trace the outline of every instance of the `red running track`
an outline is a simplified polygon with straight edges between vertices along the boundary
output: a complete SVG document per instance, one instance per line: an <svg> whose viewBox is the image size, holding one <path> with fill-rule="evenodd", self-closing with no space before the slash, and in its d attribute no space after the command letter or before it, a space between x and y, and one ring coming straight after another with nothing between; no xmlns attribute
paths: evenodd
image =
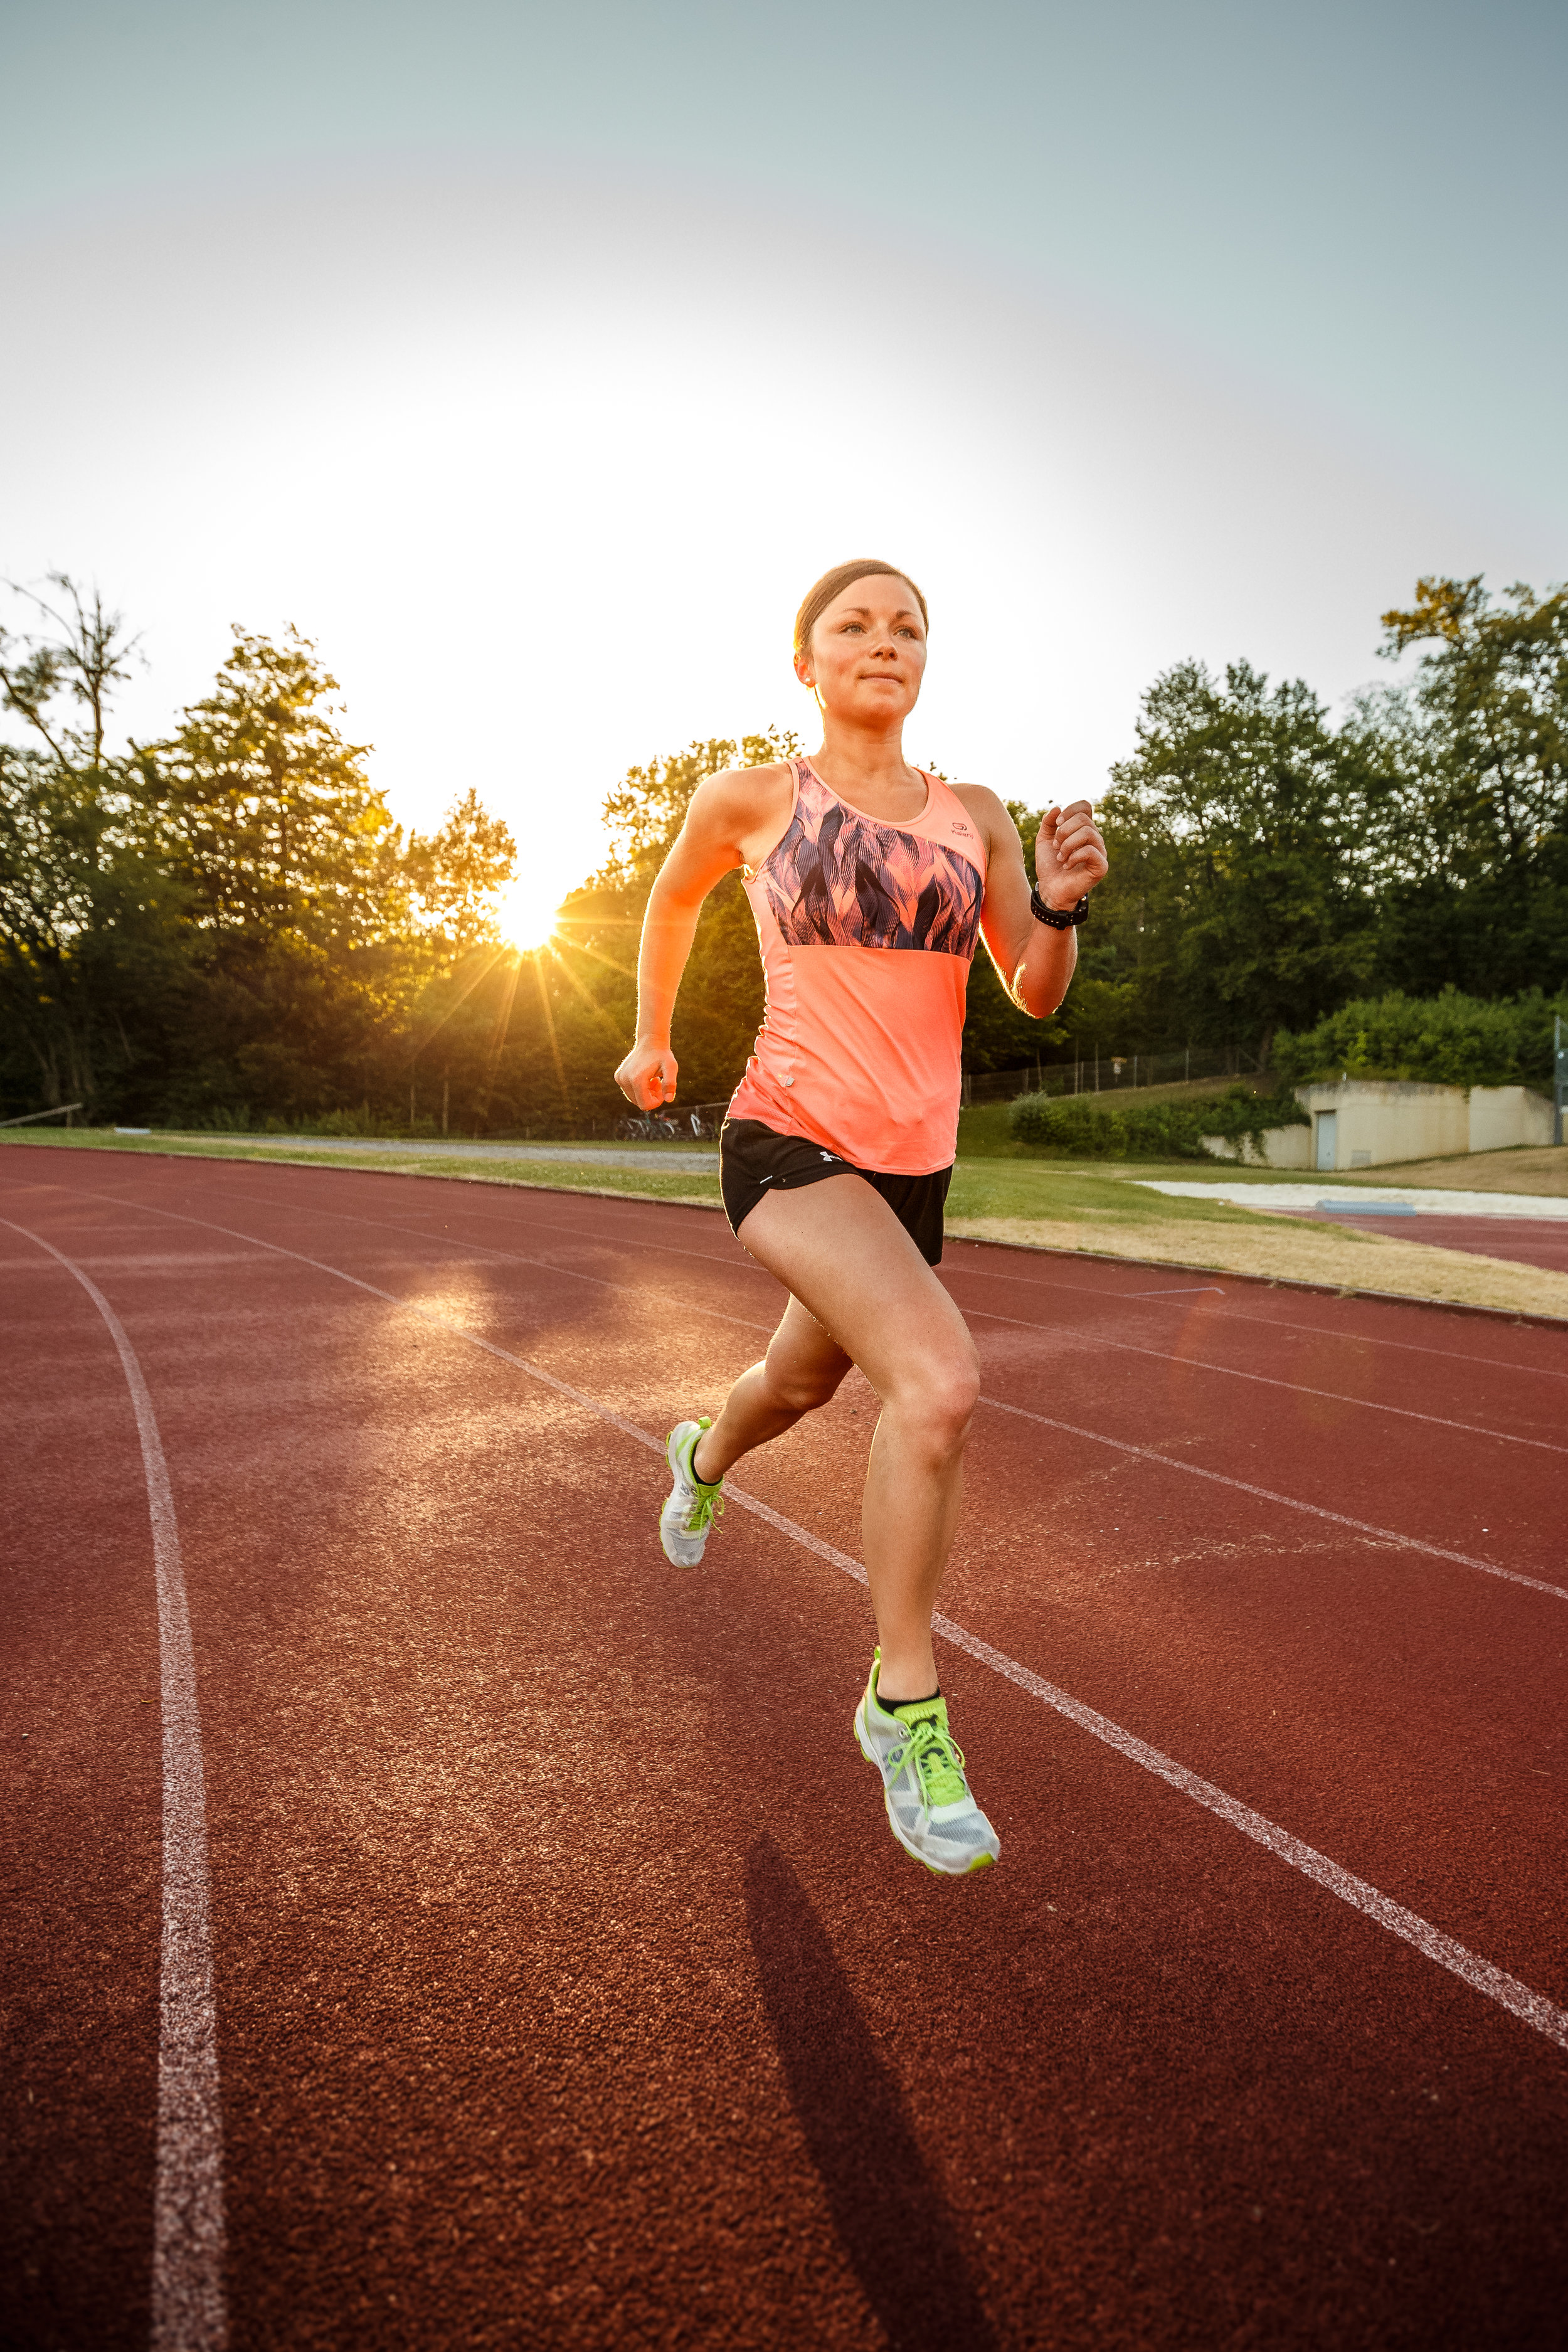
<svg viewBox="0 0 1568 2352"><path fill-rule="evenodd" d="M1426 1213L1407 1219L1383 1213L1344 1213L1295 1212L1307 1221L1337 1223L1438 1247L1535 1265L1555 1271L1568 1271L1568 1221L1559 1219Z"/></svg>
<svg viewBox="0 0 1568 2352"><path fill-rule="evenodd" d="M1568 2299L1568 1958L1563 1947L1568 1334L1457 1314L954 1244L944 1274L976 1331L985 1373L963 1529L944 1593L943 1684L1005 1859L976 1881L939 1885L894 1848L848 1722L872 1636L852 1557L872 1399L857 1379L813 1424L753 1459L700 1574L669 1570L653 1536L668 1422L716 1401L774 1319L780 1295L710 1213L427 1180L86 1155L0 1167L8 1555L6 2244L1 2310L7 2342L52 2347L147 2342L160 2130L160 1654L145 1469L127 1377L101 1308L37 1235L96 1285L144 1374L177 1516L202 1716L229 2343L248 2346L1559 2347ZM165 2345L216 2341L178 2277L163 2287Z"/></svg>

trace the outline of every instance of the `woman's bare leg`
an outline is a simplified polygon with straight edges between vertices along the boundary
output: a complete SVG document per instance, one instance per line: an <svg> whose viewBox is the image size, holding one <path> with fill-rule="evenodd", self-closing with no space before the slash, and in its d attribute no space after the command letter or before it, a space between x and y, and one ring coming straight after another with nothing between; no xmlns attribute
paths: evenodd
<svg viewBox="0 0 1568 2352"><path fill-rule="evenodd" d="M829 1402L851 1367L851 1360L801 1303L792 1296L763 1360L748 1369L735 1382L717 1420L694 1448L692 1465L700 1479L710 1482L721 1478L742 1455L784 1433L809 1412Z"/></svg>
<svg viewBox="0 0 1568 2352"><path fill-rule="evenodd" d="M962 1497L962 1455L978 1391L978 1365L971 1337L956 1307L881 1196L859 1177L844 1175L767 1195L744 1220L741 1237L749 1252L790 1289L793 1298L763 1364L743 1374L713 1430L702 1440L700 1475L720 1475L741 1453L784 1430L835 1391L850 1360L858 1365L881 1401L863 1503L863 1548L882 1655L878 1687L888 1704L928 1695L938 1686L930 1624Z"/></svg>

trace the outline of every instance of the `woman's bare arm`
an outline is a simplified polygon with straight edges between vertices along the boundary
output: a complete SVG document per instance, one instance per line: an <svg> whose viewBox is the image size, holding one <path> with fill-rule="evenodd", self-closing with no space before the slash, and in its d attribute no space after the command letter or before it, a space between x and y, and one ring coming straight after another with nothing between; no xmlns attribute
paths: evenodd
<svg viewBox="0 0 1568 2352"><path fill-rule="evenodd" d="M615 1073L616 1084L638 1109L647 1110L676 1098L679 1072L669 1044L675 1004L704 899L722 877L753 856L760 834L764 840L786 822L789 771L775 766L754 770L727 771L705 780L693 793L682 828L655 882L645 915L638 957L637 1040Z"/></svg>
<svg viewBox="0 0 1568 2352"><path fill-rule="evenodd" d="M1047 1019L1064 999L1078 960L1076 931L1046 926L1032 916L1030 886L1016 828L1002 800L984 787L963 786L958 793L988 837L988 866L982 919L983 936L1011 1001L1035 1019ZM1108 869L1105 848L1087 801L1046 812L1036 842L1037 887L1044 902L1061 911L1069 908L1104 879Z"/></svg>

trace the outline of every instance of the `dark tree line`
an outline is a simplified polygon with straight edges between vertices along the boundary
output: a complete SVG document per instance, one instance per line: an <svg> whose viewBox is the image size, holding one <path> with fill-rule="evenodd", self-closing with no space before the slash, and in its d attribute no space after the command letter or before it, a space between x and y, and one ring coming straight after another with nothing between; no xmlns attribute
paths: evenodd
<svg viewBox="0 0 1568 2352"><path fill-rule="evenodd" d="M1412 608L1384 614L1385 654L1422 649L1413 678L1359 697L1341 725L1303 682L1275 684L1241 662L1220 681L1197 663L1178 664L1148 691L1131 758L1117 765L1101 810L1112 852L1111 876L1084 937L1084 972L1107 992L1092 1016L1130 1044L1239 1045L1266 1059L1278 1029L1305 1030L1345 1002L1395 992L1424 1000L1449 986L1485 1000L1560 989L1568 978L1568 590L1539 597L1521 585L1494 598L1478 579L1421 581Z"/></svg>
<svg viewBox="0 0 1568 2352"><path fill-rule="evenodd" d="M89 1117L197 1125L390 1106L419 1032L458 967L495 948L490 896L513 862L511 836L469 789L431 836L401 829L368 777L365 749L341 734L335 685L309 642L291 632L279 642L240 632L209 696L186 709L169 737L111 756L106 748L108 704L135 653L119 617L61 577L36 607L33 631L0 641L0 692L28 740L0 744L0 1087L9 1111L79 1100Z"/></svg>
<svg viewBox="0 0 1568 2352"><path fill-rule="evenodd" d="M703 775L798 748L776 734L702 742L630 772L606 797L605 865L568 899L551 947L521 958L500 936L495 904L516 855L510 834L469 783L434 835L401 829L369 778L369 748L348 740L336 684L307 639L237 633L214 688L161 740L110 754L110 704L136 652L118 615L58 577L17 635L0 636L0 690L16 740L0 744L0 1097L5 1115L79 1100L92 1118L159 1125L333 1125L503 1131L607 1120L621 1108L609 1076L633 1029L637 936L650 882ZM1384 615L1386 652L1419 651L1413 676L1360 697L1338 723L1306 684L1181 663L1154 682L1100 807L1113 864L1081 939L1081 970L1061 1015L1042 1028L1014 1009L984 957L975 964L964 1057L978 1071L1068 1054L1199 1047L1268 1058L1276 1040L1339 1036L1329 1017L1353 1004L1356 1037L1411 1034L1411 1014L1381 1027L1367 1005L1426 1002L1454 987L1488 1004L1558 992L1568 979L1568 592L1491 593L1477 580L1420 582L1412 608ZM763 1011L751 911L732 875L705 908L675 1027L684 1099L719 1101L734 1086ZM1039 814L1014 805L1029 852ZM1518 1034L1546 1034L1542 1010Z"/></svg>

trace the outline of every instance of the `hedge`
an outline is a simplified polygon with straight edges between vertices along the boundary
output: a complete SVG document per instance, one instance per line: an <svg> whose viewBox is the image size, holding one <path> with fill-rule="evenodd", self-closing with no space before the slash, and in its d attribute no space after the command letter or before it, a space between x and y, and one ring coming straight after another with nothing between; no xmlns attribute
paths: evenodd
<svg viewBox="0 0 1568 2352"><path fill-rule="evenodd" d="M1276 1032L1271 1059L1282 1076L1297 1083L1318 1079L1376 1079L1469 1086L1550 1085L1554 1015L1568 1018L1568 995L1549 999L1540 988L1512 999L1483 1001L1449 987L1434 999L1415 999L1396 992L1379 998L1353 1000L1302 1033Z"/></svg>
<svg viewBox="0 0 1568 2352"><path fill-rule="evenodd" d="M1237 1085L1218 1097L1124 1105L1103 1094L1055 1097L1035 1094L1019 1097L1011 1108L1013 1136L1021 1143L1085 1158L1205 1159L1202 1138L1217 1135L1236 1142L1247 1137L1258 1150L1265 1129L1310 1123L1308 1115L1288 1090L1262 1097Z"/></svg>

